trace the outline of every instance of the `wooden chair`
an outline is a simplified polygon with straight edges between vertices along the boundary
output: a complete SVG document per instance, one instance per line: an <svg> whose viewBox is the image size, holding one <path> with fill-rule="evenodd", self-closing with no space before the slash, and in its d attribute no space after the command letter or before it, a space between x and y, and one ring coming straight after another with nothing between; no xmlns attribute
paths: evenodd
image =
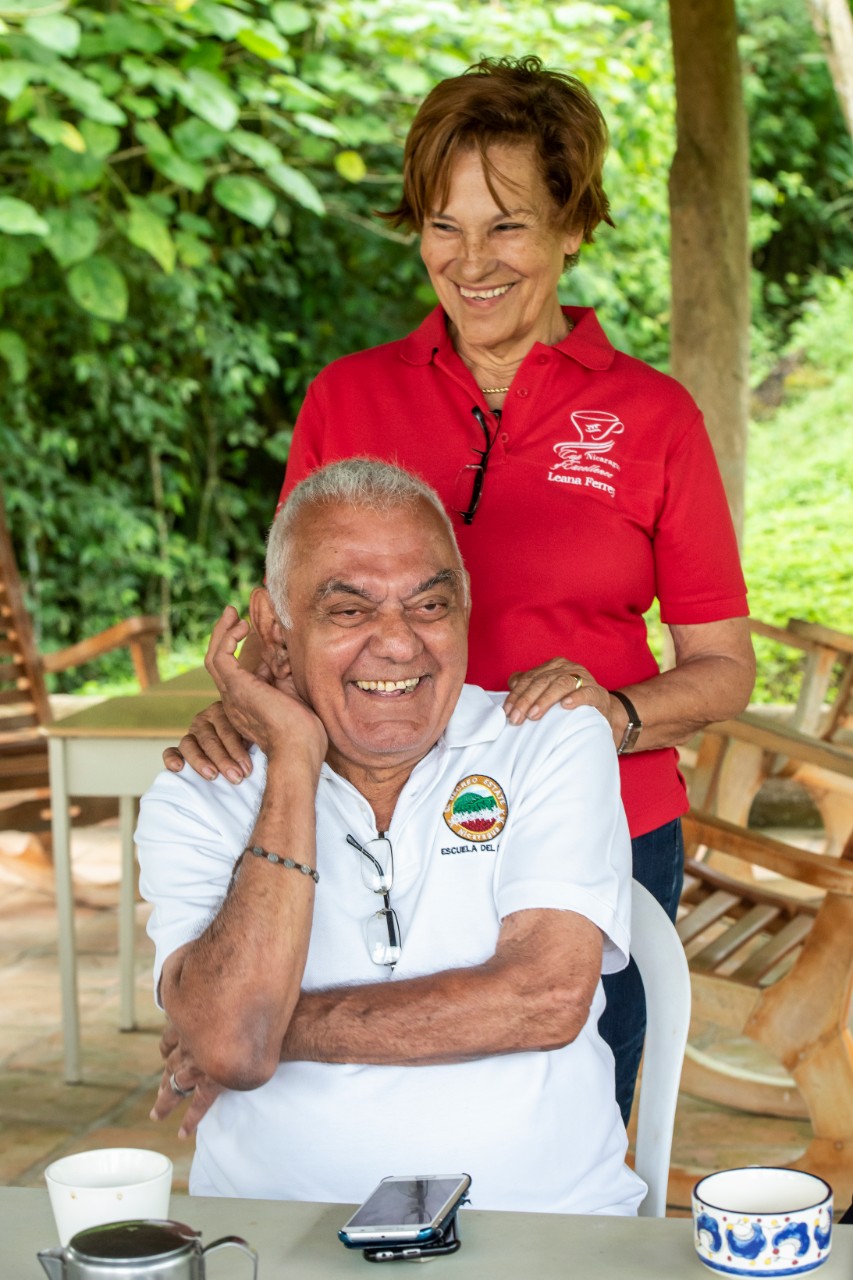
<svg viewBox="0 0 853 1280"><path fill-rule="evenodd" d="M732 1107L768 1115L808 1117L813 1138L795 1164L825 1177L834 1187L839 1204L847 1203L853 1193L853 1044L848 1027L853 976L853 860L814 853L769 838L709 814L692 810L685 820L686 843L698 856L689 859L677 928L685 948L691 973L693 1014L681 1085L685 1092ZM697 1039L708 1026L756 1041L775 1058L781 1071L777 1079L768 1071L757 1074L695 1047ZM754 880L730 877L701 856L715 851L749 869L763 869L772 876Z"/></svg>
<svg viewBox="0 0 853 1280"><path fill-rule="evenodd" d="M37 653L0 494L0 829L42 833L50 830L47 742L40 729L53 721L43 676L85 663L115 649L129 646L140 685L144 688L159 682L155 645L161 629L158 617L133 617L71 647L44 655ZM79 821L96 821L110 812L101 800L75 809Z"/></svg>
<svg viewBox="0 0 853 1280"><path fill-rule="evenodd" d="M825 851L840 856L853 830L853 636L816 624L792 618L784 629L753 620L752 632L798 649L804 654L804 672L797 704L787 709L744 713L734 719L709 726L701 741L691 779L690 792L692 804L745 827L753 799L764 782L771 777L789 777L805 787L819 809L826 834ZM834 702L827 708L826 699L834 668L840 667L841 679Z"/></svg>

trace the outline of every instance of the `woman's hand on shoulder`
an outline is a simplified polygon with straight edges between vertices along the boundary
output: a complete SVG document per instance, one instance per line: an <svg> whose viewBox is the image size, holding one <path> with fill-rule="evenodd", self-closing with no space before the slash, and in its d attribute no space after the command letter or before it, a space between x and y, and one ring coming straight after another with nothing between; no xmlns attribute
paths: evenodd
<svg viewBox="0 0 853 1280"><path fill-rule="evenodd" d="M608 691L601 686L583 665L561 657L556 657L527 671L513 673L508 682L510 693L503 706L511 724L521 724L525 719L538 720L552 707L558 703L567 710L585 705L594 706L610 722L612 702Z"/></svg>
<svg viewBox="0 0 853 1280"><path fill-rule="evenodd" d="M250 744L237 731L231 723L221 702L215 702L194 717L187 732L176 747L169 747L163 753L163 762L166 769L178 773L186 763L207 780L212 780L221 774L233 784L238 784L251 774L252 766L248 750Z"/></svg>

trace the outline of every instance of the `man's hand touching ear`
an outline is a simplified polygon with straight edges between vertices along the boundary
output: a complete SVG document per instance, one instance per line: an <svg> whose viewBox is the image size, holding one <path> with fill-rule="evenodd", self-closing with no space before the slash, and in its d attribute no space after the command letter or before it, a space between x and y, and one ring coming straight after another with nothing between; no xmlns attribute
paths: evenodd
<svg viewBox="0 0 853 1280"><path fill-rule="evenodd" d="M278 620L265 588L257 588L253 593L251 603L252 619L262 645L262 662L256 672L243 668L236 659L236 649L249 632L249 625L232 606L227 606L213 630L204 663L219 689L224 711L232 727L241 737L257 744L268 758L272 758L278 748L299 742L308 747L318 769L325 757L328 744L325 729L313 710L300 698L293 681L286 645L286 632Z"/></svg>

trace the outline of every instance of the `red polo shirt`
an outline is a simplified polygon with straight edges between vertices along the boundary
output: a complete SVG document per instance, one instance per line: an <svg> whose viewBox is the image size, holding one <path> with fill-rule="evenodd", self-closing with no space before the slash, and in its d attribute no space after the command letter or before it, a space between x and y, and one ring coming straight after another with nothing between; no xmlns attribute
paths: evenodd
<svg viewBox="0 0 853 1280"><path fill-rule="evenodd" d="M464 471L484 446L483 431L470 410L479 405L495 438L477 514L469 526L453 515L461 552L471 576L473 601L468 679L491 690L505 689L509 675L560 655L585 665L606 688L617 688L653 677L659 669L648 647L643 616L657 595L665 623L694 624L747 615L746 592L729 510L711 445L695 402L678 382L612 347L591 309L568 307L574 330L556 346L534 344L517 373L497 424L471 374L453 349L440 308L406 339L341 358L324 369L309 387L296 426L281 499L315 467L353 455L382 457L419 474L436 489L450 512L468 507L473 473ZM621 756L623 799L633 837L653 829L686 811L687 799L674 748Z"/></svg>

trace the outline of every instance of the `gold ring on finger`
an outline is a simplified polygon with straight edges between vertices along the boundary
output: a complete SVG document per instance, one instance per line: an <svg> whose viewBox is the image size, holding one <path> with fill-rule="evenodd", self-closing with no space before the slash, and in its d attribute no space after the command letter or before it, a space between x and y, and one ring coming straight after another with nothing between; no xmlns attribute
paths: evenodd
<svg viewBox="0 0 853 1280"><path fill-rule="evenodd" d="M583 677L580 673L575 673L575 684L574 691L578 691L582 688L584 683Z"/></svg>

